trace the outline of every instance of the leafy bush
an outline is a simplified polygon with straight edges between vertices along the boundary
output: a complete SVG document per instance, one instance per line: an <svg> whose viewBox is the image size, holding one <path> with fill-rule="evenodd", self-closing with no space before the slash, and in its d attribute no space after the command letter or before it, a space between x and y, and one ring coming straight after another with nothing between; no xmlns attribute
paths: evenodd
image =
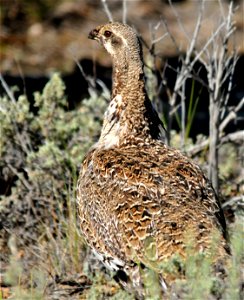
<svg viewBox="0 0 244 300"><path fill-rule="evenodd" d="M11 101L6 97L1 98L1 106L0 117L2 136L0 149L2 158L0 164L2 172L1 176L5 187L4 195L0 198L1 203L0 216L1 227L6 229L3 234L6 241L6 235L15 233L18 238L18 243L30 243L37 238L34 233L40 230L39 226L48 223L52 228L58 218L60 202L64 210L67 206L67 200L71 195L74 202L74 195L69 193L75 189L75 179L77 175L77 171L84 155L90 146L98 136L105 104L103 95L99 96L92 93L89 101L85 99L79 109L68 111L68 104L64 93L65 87L59 75L55 73L45 87L42 94L35 92L34 103L35 114L31 109L28 99L24 96L19 97L18 101ZM6 228L14 230L7 233Z"/></svg>

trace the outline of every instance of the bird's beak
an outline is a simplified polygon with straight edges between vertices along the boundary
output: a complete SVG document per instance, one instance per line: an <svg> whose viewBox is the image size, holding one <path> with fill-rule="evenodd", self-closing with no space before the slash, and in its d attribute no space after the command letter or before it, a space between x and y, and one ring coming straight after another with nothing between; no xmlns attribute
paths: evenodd
<svg viewBox="0 0 244 300"><path fill-rule="evenodd" d="M91 39L95 40L99 40L98 35L99 32L96 28L94 29L89 33L88 38Z"/></svg>

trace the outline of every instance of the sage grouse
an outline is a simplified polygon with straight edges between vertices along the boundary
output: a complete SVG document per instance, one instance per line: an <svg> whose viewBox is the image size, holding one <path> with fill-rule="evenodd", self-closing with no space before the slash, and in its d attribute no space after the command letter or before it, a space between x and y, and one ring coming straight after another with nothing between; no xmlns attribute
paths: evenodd
<svg viewBox="0 0 244 300"><path fill-rule="evenodd" d="M225 220L218 200L210 183L197 165L178 151L165 145L162 138L163 126L148 97L145 88L141 46L137 35L133 29L127 25L115 22L99 26L90 32L89 38L96 40L103 45L112 58L113 66L113 84L111 101L105 113L101 135L98 141L85 156L80 173L77 190L77 200L82 233L87 243L106 267L116 272L118 280L127 289L136 291L139 298L143 296L143 282L140 270L153 269L158 276L162 289L167 289L172 278L163 272L160 266L177 253L183 260L186 256L187 234L195 237L194 250L208 252L211 247L213 234L219 233L220 237L215 250L217 258L224 258L227 254L227 244L225 239L226 229Z"/></svg>

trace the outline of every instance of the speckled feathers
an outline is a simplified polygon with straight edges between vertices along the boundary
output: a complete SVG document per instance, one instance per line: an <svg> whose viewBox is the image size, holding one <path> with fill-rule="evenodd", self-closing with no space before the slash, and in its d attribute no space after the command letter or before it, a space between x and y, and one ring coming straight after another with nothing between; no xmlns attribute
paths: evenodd
<svg viewBox="0 0 244 300"><path fill-rule="evenodd" d="M163 141L164 131L163 126L148 97L145 90L142 56L139 40L134 30L127 25L116 23L111 23L98 27L91 32L89 37L99 41L111 55L113 63L113 88L111 101L105 114L103 126L100 138L87 154L83 162L78 182L77 199L81 224L81 230L88 244L107 267L115 271L122 270L128 278L122 285L127 286L129 279L136 290L141 286L138 262L153 269L160 273L159 264L177 253L184 258L186 254L186 232L190 233L196 238L195 247L197 251L209 251L211 242L211 237L215 232L220 235L220 241L216 248L216 256L221 257L226 257L225 224L224 217L217 198L209 182L199 167L192 161L176 150L166 146ZM147 251L148 247L154 248L153 257L148 257Z"/></svg>

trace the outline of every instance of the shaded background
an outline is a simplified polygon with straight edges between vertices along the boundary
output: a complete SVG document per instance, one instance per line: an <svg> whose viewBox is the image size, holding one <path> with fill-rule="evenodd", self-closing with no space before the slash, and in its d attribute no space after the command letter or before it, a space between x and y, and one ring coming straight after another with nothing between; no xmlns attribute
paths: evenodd
<svg viewBox="0 0 244 300"><path fill-rule="evenodd" d="M66 92L71 109L77 106L83 98L87 96L88 84L77 66L78 60L86 73L102 80L110 89L111 85L111 59L102 48L87 39L88 32L96 26L109 21L101 0L76 0L71 1L61 0L56 1L48 0L1 0L1 29L0 70L9 86L18 86L16 96L26 93L29 100L33 101L33 91L42 90L50 75L55 71L60 71L66 86ZM181 53L185 53L188 42L175 14L175 10L178 14L187 34L191 37L194 30L201 1L180 0L173 1L174 9L170 6L167 0L130 0L126 2L127 14L127 23L134 26L149 46L152 39L152 32L156 38L161 36L166 32L161 20L163 19L167 22L169 30L177 41ZM230 43L230 52L235 48L240 56L233 79L233 90L229 105L236 105L244 94L243 74L244 66L244 60L243 1L234 1L237 11L235 15L236 31ZM176 75L173 69L177 68L179 53L168 35L161 41L156 44L155 51L158 56L156 63L158 75L163 73L169 87L173 88ZM204 17L197 44L199 48L206 42L219 24L221 13L219 4L217 0L212 0L205 3ZM203 89L196 116L195 123L202 121L204 126L194 126L191 134L194 138L198 133L208 134L208 98L207 91ZM115 21L122 21L123 11L123 0L108 0L107 4ZM235 123L230 124L226 131L230 132L243 127L243 112L240 113ZM197 71L201 72L201 77L205 80L206 72L200 64ZM223 11L227 12L229 1L223 1ZM166 94L162 90L161 100L167 102ZM187 92L187 98L190 93L191 83ZM166 63L174 68L165 68ZM145 47L144 52L146 58L148 53ZM4 92L1 86L0 93Z"/></svg>

